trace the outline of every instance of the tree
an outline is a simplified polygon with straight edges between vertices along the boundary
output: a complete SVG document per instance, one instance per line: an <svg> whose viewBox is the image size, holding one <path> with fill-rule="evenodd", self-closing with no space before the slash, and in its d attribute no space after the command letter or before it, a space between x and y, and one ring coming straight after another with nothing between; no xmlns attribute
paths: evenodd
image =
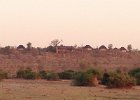
<svg viewBox="0 0 140 100"><path fill-rule="evenodd" d="M32 46L32 43L28 42L27 45L27 49L30 50L31 50Z"/></svg>
<svg viewBox="0 0 140 100"><path fill-rule="evenodd" d="M62 41L63 40L55 39L51 41L51 45L55 47L57 47Z"/></svg>
<svg viewBox="0 0 140 100"><path fill-rule="evenodd" d="M113 44L109 44L108 47L109 51L110 50L113 48Z"/></svg>
<svg viewBox="0 0 140 100"><path fill-rule="evenodd" d="M74 48L77 48L77 44L76 45L75 43Z"/></svg>
<svg viewBox="0 0 140 100"><path fill-rule="evenodd" d="M3 51L4 49L4 54L5 54L9 55L11 52L11 47L9 46L8 46L4 47Z"/></svg>
<svg viewBox="0 0 140 100"><path fill-rule="evenodd" d="M132 49L132 45L130 43L127 47L128 51L131 51Z"/></svg>

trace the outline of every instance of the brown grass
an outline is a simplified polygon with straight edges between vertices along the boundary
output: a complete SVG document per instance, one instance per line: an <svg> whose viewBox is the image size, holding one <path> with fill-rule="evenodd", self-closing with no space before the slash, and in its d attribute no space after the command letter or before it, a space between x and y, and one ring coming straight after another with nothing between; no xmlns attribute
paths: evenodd
<svg viewBox="0 0 140 100"><path fill-rule="evenodd" d="M58 72L65 70L70 70L68 69L75 70L82 70L80 69L86 70L90 68L98 68L102 70L107 69L113 70L118 68L124 71L127 71L135 67L140 67L140 53L119 53L115 54L112 52L100 52L94 53L96 52L88 53L69 53L63 54L49 53L45 53L45 52L41 55L37 55L35 56L31 54L33 53L21 53L6 55L0 54L0 70L2 70L8 72L10 76L15 76L16 71L20 69L25 69L28 67L32 69L34 70L32 71L47 70Z"/></svg>
<svg viewBox="0 0 140 100"><path fill-rule="evenodd" d="M71 81L54 81L36 80L13 80L7 79L9 80L4 80L1 82L0 83L0 100L140 100L140 88L139 86L135 87L132 89L107 89L103 86L91 87L78 87L72 86L70 85Z"/></svg>

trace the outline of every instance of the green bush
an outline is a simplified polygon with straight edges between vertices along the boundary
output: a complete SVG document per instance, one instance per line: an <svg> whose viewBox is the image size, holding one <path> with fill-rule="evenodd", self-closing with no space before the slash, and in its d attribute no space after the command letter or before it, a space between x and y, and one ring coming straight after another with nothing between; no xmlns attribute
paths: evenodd
<svg viewBox="0 0 140 100"><path fill-rule="evenodd" d="M140 85L140 72L135 75L137 85Z"/></svg>
<svg viewBox="0 0 140 100"><path fill-rule="evenodd" d="M140 85L140 68L135 68L137 69L132 69L134 70L129 71L129 75L135 78L136 78L136 84L139 85Z"/></svg>
<svg viewBox="0 0 140 100"><path fill-rule="evenodd" d="M74 77L73 84L73 85L78 86L96 86L98 82L94 82L96 81L98 81L93 79L96 79L96 75L92 74L93 73L83 72L77 72Z"/></svg>
<svg viewBox="0 0 140 100"><path fill-rule="evenodd" d="M17 76L17 78L23 78L24 76L25 71L23 70L18 70L16 74Z"/></svg>
<svg viewBox="0 0 140 100"><path fill-rule="evenodd" d="M28 72L26 73L25 73L23 78L26 79L36 79L37 74L34 72Z"/></svg>
<svg viewBox="0 0 140 100"><path fill-rule="evenodd" d="M100 82L104 85L107 85L108 84L110 75L108 73L104 73L103 75L102 82Z"/></svg>
<svg viewBox="0 0 140 100"><path fill-rule="evenodd" d="M110 88L129 88L135 85L136 83L136 82L135 78L134 78L130 76L126 73L119 73L115 72L113 73L109 73L109 76L107 77L105 85L107 85L109 89Z"/></svg>
<svg viewBox="0 0 140 100"><path fill-rule="evenodd" d="M47 77L47 72L45 71L40 71L39 73L39 77L42 79L46 79Z"/></svg>
<svg viewBox="0 0 140 100"><path fill-rule="evenodd" d="M137 69L133 69L129 71L129 75L134 76L138 73L140 73L140 68L135 68Z"/></svg>
<svg viewBox="0 0 140 100"><path fill-rule="evenodd" d="M45 79L53 81L55 81L59 80L59 77L57 73L51 72L47 72L46 77L45 75Z"/></svg>
<svg viewBox="0 0 140 100"><path fill-rule="evenodd" d="M87 73L97 76L98 80L101 80L103 75L102 76L102 72L100 70L94 69L90 69L85 72Z"/></svg>
<svg viewBox="0 0 140 100"><path fill-rule="evenodd" d="M97 81L101 79L102 75L100 71L96 69L90 69L85 72L78 72L74 74L74 76L73 85L80 86L97 86L99 82Z"/></svg>
<svg viewBox="0 0 140 100"><path fill-rule="evenodd" d="M6 72L0 71L0 81L3 79L7 79L8 78L8 74Z"/></svg>
<svg viewBox="0 0 140 100"><path fill-rule="evenodd" d="M25 69L27 70L21 70L17 71L17 78L30 79L36 79L37 75L35 72L34 72L29 68Z"/></svg>
<svg viewBox="0 0 140 100"><path fill-rule="evenodd" d="M55 81L59 80L59 77L57 73L51 72L41 71L40 70L39 75L41 79L45 79Z"/></svg>
<svg viewBox="0 0 140 100"><path fill-rule="evenodd" d="M41 71L38 73L33 72L31 69L27 68L26 70L19 70L17 73L17 78L30 79L35 79L39 77L42 79L45 79L54 81L59 80L59 77L57 73L50 72L42 71Z"/></svg>
<svg viewBox="0 0 140 100"><path fill-rule="evenodd" d="M58 73L58 74L60 78L61 79L73 79L75 72L71 70L66 70L66 71Z"/></svg>

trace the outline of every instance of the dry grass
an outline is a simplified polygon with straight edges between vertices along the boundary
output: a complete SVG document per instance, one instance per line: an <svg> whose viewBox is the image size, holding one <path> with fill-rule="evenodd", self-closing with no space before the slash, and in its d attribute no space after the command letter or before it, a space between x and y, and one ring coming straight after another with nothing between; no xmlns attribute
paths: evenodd
<svg viewBox="0 0 140 100"><path fill-rule="evenodd" d="M42 70L47 70L56 72L60 72L62 71L71 69L72 70L86 70L92 68L98 68L101 70L107 69L111 70L120 69L123 71L127 71L134 68L135 67L140 67L140 53L119 53L115 54L112 52L104 52L80 53L69 53L63 54L49 53L45 53L45 52L41 55L34 55L31 53L22 53L18 52L20 53L13 53L9 55L6 55L0 54L0 70L2 70L8 72L8 76L11 77L15 76L16 72L20 69L23 69L30 68L34 71L36 72Z"/></svg>
<svg viewBox="0 0 140 100"><path fill-rule="evenodd" d="M140 87L135 87L132 89L106 89L106 88L102 86L94 87L75 87L70 85L71 81L59 81L53 82L55 81L36 80L2 80L4 81L0 82L0 100L140 100Z"/></svg>

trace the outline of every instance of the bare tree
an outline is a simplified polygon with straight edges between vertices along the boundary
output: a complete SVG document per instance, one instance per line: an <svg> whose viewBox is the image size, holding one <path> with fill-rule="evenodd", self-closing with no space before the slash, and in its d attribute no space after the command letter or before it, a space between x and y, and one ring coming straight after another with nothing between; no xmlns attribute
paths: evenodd
<svg viewBox="0 0 140 100"><path fill-rule="evenodd" d="M55 47L57 47L62 41L63 40L55 39L51 41L51 45Z"/></svg>

